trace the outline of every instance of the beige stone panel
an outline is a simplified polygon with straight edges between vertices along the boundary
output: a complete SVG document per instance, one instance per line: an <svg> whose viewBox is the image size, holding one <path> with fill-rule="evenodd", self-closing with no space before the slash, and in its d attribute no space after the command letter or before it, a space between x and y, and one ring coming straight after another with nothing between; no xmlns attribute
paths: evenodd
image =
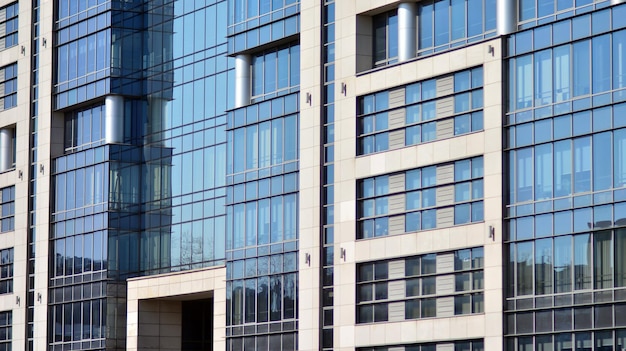
<svg viewBox="0 0 626 351"><path fill-rule="evenodd" d="M407 84L418 80L422 80L481 65L488 61L492 67L499 65L500 61L497 57L487 56L484 54L488 49L489 45L500 47L500 39L495 39L490 41L463 48L461 48L434 56L422 58L362 73L357 78L357 96L376 91L388 89L401 85ZM465 57L465 63L463 59L456 59L459 57ZM450 63L454 60L454 64Z"/></svg>
<svg viewBox="0 0 626 351"><path fill-rule="evenodd" d="M362 347L403 343L445 342L463 339L482 338L485 332L485 315L480 315L458 316L447 318L435 318L388 323L378 323L357 325L354 330L356 343L354 347Z"/></svg>
<svg viewBox="0 0 626 351"><path fill-rule="evenodd" d="M357 20L356 16L342 16L337 22L335 34L335 40L348 39L352 39L356 36L357 32ZM341 10L343 3L340 7L336 2L335 8ZM355 55L354 51L350 54Z"/></svg>
<svg viewBox="0 0 626 351"><path fill-rule="evenodd" d="M363 262L418 255L435 252L450 251L463 248L480 246L484 245L488 234L485 223L473 223L465 225L446 228L441 228L399 235L360 240L356 241L355 246L356 253L355 262Z"/></svg>
<svg viewBox="0 0 626 351"><path fill-rule="evenodd" d="M498 106L487 106L483 108L484 118L483 117L484 125L484 129L489 130L495 128L500 128L502 125L502 111L501 106L497 105Z"/></svg>
<svg viewBox="0 0 626 351"><path fill-rule="evenodd" d="M301 118L300 117L301 123L300 130L307 134L301 136L300 141L300 150L307 150L315 148L320 144L320 139L315 137L320 135L320 125L313 122L314 121L319 121L319 118L314 118L315 114L319 115L319 111L307 111L302 113ZM304 168L314 166L317 164L311 163L306 163ZM306 161L310 162L312 160L307 159Z"/></svg>
<svg viewBox="0 0 626 351"><path fill-rule="evenodd" d="M481 332L481 334L485 336L485 338L494 337L498 338L502 341L502 332L501 328L492 328L496 325L500 326L504 323L503 319L503 315L500 311L500 313L487 313L485 316L485 330L474 330L470 329L473 335L477 335Z"/></svg>
<svg viewBox="0 0 626 351"><path fill-rule="evenodd" d="M501 85L500 81L495 83L485 84L484 87L484 106L487 107L497 106L501 106L502 102Z"/></svg>
<svg viewBox="0 0 626 351"><path fill-rule="evenodd" d="M502 61L496 59L496 60L485 62L483 71L484 77L484 82L485 86L489 86L492 84L502 84L503 78ZM497 41L494 45L497 44L499 47L499 44Z"/></svg>
<svg viewBox="0 0 626 351"><path fill-rule="evenodd" d="M355 152L356 154L355 141L354 143L355 138L348 138L341 140L336 140L335 144L335 183L341 182L343 180L350 180L354 178L355 174L354 169L356 160L354 157ZM340 129L340 125L336 125L336 131ZM344 157L350 155L354 156L349 157Z"/></svg>
<svg viewBox="0 0 626 351"><path fill-rule="evenodd" d="M354 243L355 237L355 222L335 222L335 244L338 245L343 243L348 242ZM334 250L338 250L337 248Z"/></svg>
<svg viewBox="0 0 626 351"><path fill-rule="evenodd" d="M450 71L455 71L462 70L468 67L469 67L467 61L467 50L455 50L455 55L450 56L450 57L449 65Z"/></svg>
<svg viewBox="0 0 626 351"><path fill-rule="evenodd" d="M477 156L484 154L484 142L483 133L472 133L453 138L417 145L390 151L357 157L355 170L357 179L360 179L382 174L396 172L414 168L449 162L447 161ZM457 145L466 145L465 152L460 148L454 147Z"/></svg>

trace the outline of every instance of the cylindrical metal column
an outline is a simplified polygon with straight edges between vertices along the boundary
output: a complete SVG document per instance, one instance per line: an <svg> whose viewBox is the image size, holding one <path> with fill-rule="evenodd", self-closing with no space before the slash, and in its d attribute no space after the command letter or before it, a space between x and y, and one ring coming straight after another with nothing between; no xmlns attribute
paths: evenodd
<svg viewBox="0 0 626 351"><path fill-rule="evenodd" d="M250 78L251 79L250 73L251 67L251 59L250 55L241 54L236 56L235 61L235 106L236 108L245 106L249 104L251 99L251 94L250 90L251 84Z"/></svg>
<svg viewBox="0 0 626 351"><path fill-rule="evenodd" d="M516 31L517 27L517 1L513 0L496 0L497 14L497 35L503 35L510 34Z"/></svg>
<svg viewBox="0 0 626 351"><path fill-rule="evenodd" d="M411 2L407 2L399 4L397 14L398 12L398 61L401 62L409 60L416 56L416 41L417 29L416 22L417 7L415 3Z"/></svg>
<svg viewBox="0 0 626 351"><path fill-rule="evenodd" d="M124 100L123 96L114 95L105 97L105 143L123 143L124 139Z"/></svg>
<svg viewBox="0 0 626 351"><path fill-rule="evenodd" d="M13 153L12 146L13 130L9 128L0 129L0 173L9 170L12 166L12 157Z"/></svg>

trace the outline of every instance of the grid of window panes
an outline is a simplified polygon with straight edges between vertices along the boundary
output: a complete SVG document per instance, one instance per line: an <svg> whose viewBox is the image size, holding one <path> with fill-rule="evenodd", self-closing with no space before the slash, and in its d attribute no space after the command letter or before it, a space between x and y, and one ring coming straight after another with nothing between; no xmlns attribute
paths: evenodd
<svg viewBox="0 0 626 351"><path fill-rule="evenodd" d="M518 8L518 27L522 29L555 21L561 19L574 16L576 14L580 14L609 6L609 1L577 0L561 0L557 1L551 0L517 0Z"/></svg>
<svg viewBox="0 0 626 351"><path fill-rule="evenodd" d="M453 75L431 79L396 88L359 97L357 110L358 154L363 155L432 141L483 130L483 70L481 66L473 69L458 72Z"/></svg>
<svg viewBox="0 0 626 351"><path fill-rule="evenodd" d="M614 330L593 331L583 330L574 333L568 332L559 332L556 330L551 334L529 335L507 338L506 343L506 350L512 350L528 351L533 350L557 350L561 351L570 350L603 351L623 350L623 346L626 345L626 329L616 329ZM556 320L567 320L570 324L572 319L572 312L570 309L554 310L555 314L553 318ZM583 324L591 324L591 318L597 316L596 312L586 311L577 315L584 320ZM542 324L549 323L552 316L548 310L547 314L537 316L537 323ZM624 305L620 310L615 312L616 317L619 318L623 327ZM528 327L532 329L532 322L525 315L523 323L531 323ZM605 310L601 313L609 313L601 318L612 317L611 311ZM529 317L533 317L531 312Z"/></svg>
<svg viewBox="0 0 626 351"><path fill-rule="evenodd" d="M129 191L127 195L140 194L146 210L144 214L145 224L139 235L126 235L123 239L141 247L139 258L125 252L121 257L128 257L134 266L138 263L143 275L208 267L224 263L225 253L226 209L226 110L234 105L234 96L231 92L234 79L234 59L227 57L226 32L227 22L227 0L202 2L172 1L134 1L149 10L143 13L145 20L153 26L146 31L151 40L145 44L155 52L148 61L148 103L142 113L150 119L143 130L145 139L139 141L151 143L143 149L144 157L139 169L126 169L131 180L141 179L141 192ZM148 174L144 178L138 174Z"/></svg>
<svg viewBox="0 0 626 351"><path fill-rule="evenodd" d="M575 229L573 234L561 234L552 236L551 213L546 220L546 215L531 217L523 217L511 222L518 241L509 244L509 263L507 296L511 298L510 303L514 304L513 298L522 298L530 296L546 296L551 300L553 294L567 294L555 296L560 299L571 301L571 295L601 289L605 290L604 302L626 298L626 229L589 228ZM571 232L571 212L564 216L556 216L555 226L569 227ZM623 217L626 204L622 203L616 211L621 211L617 215ZM585 220L586 211L574 211L584 217L573 221L578 222ZM559 217L570 223L558 223ZM542 225L548 226L545 230Z"/></svg>
<svg viewBox="0 0 626 351"><path fill-rule="evenodd" d="M234 0L229 2L228 11L228 36L235 34L233 33L242 32L254 28L283 19L296 14L300 12L300 0ZM280 38L272 38L275 40Z"/></svg>
<svg viewBox="0 0 626 351"><path fill-rule="evenodd" d="M238 156L229 158L227 168L229 183L276 174L279 168L287 172L297 169L298 149L297 133L293 132L298 130L298 93L266 101L229 112L228 128L234 128L228 131L229 151Z"/></svg>
<svg viewBox="0 0 626 351"><path fill-rule="evenodd" d="M235 351L254 350L265 351L278 350L293 351L298 350L298 333L285 333L281 334L273 333L275 334L266 335L248 336L244 338L236 338L228 340L226 348L229 351Z"/></svg>
<svg viewBox="0 0 626 351"><path fill-rule="evenodd" d="M428 55L459 47L491 37L496 37L496 0L454 0L436 1L430 0L417 3L417 26L416 30L418 49L413 55L420 56ZM397 9L384 13L372 16L373 58L372 67L378 67L398 63L398 38L399 32L407 28L398 28Z"/></svg>
<svg viewBox="0 0 626 351"><path fill-rule="evenodd" d="M18 44L18 31L19 25L18 20L19 10L18 3L16 2L0 8L0 14L4 19L0 23L0 28L4 28L3 34L0 38L0 48L2 49L11 47Z"/></svg>
<svg viewBox="0 0 626 351"><path fill-rule="evenodd" d="M94 106L89 108L71 112L65 114L65 151L73 151L100 145L104 143L105 133L105 107L103 104Z"/></svg>
<svg viewBox="0 0 626 351"><path fill-rule="evenodd" d="M298 92L270 99L230 111L228 115L227 144L228 148L226 206L226 322L227 350L238 350L242 348L263 349L278 342L288 349L295 347L297 326L298 244L298 128L299 123L298 106ZM298 56L299 45L291 45L285 52L292 51L293 57ZM266 57L274 54L272 61L275 66L278 49L265 51ZM281 63L282 69L290 66ZM269 336L270 331L278 334ZM267 59L264 63L267 71Z"/></svg>
<svg viewBox="0 0 626 351"><path fill-rule="evenodd" d="M429 254L396 260L361 263L357 265L357 323L369 323L461 315L484 312L484 298L483 247L466 249L445 253ZM443 261L452 258L454 266L442 273L437 271L437 260ZM453 306L453 308L443 308L447 305ZM443 285L438 288L438 282Z"/></svg>
<svg viewBox="0 0 626 351"><path fill-rule="evenodd" d="M481 340L468 340L466 341L443 342L435 343L409 344L403 345L381 346L357 348L357 351L435 351L439 348L456 351L484 351L484 342Z"/></svg>
<svg viewBox="0 0 626 351"><path fill-rule="evenodd" d="M246 51L260 47L273 41L277 41L295 36L300 30L300 23L301 19L299 13L299 5L286 8L284 13L285 17L269 23L265 20L261 23L253 21L248 22L252 28L245 31L240 31L233 34L234 29L241 30L246 24L240 24L229 28L228 47L228 51L232 53Z"/></svg>
<svg viewBox="0 0 626 351"><path fill-rule="evenodd" d="M299 91L300 77L300 48L299 44L292 44L290 45L270 49L254 55L252 58L252 63L251 74L252 102L257 102L279 96Z"/></svg>
<svg viewBox="0 0 626 351"><path fill-rule="evenodd" d="M12 346L11 344L12 340L12 311L2 311L0 314L0 351L12 351Z"/></svg>
<svg viewBox="0 0 626 351"><path fill-rule="evenodd" d="M323 149L323 167L321 167L320 177L322 186L320 217L321 228L320 235L321 258L322 266L320 297L321 304L320 317L322 327L321 334L321 347L325 350L332 350L334 346L334 241L334 163L335 156L334 131L335 64L334 59L335 31L335 0L326 0L322 9L322 16L323 26L322 31L323 49L323 66L322 79L324 83L323 98L324 106L320 113L322 128L320 139Z"/></svg>
<svg viewBox="0 0 626 351"><path fill-rule="evenodd" d="M228 350L238 350L241 343L254 342L266 344L268 339L241 336L272 331L290 332L297 329L297 272L298 268L297 255L297 210L298 206L297 185L297 173L289 173L233 186L229 188L228 200L233 204L227 207L227 275L226 290L227 326L227 336L231 337L228 343ZM293 338L293 334L286 333L282 337ZM243 330L237 326L252 326ZM257 350L263 345L255 345Z"/></svg>
<svg viewBox="0 0 626 351"><path fill-rule="evenodd" d="M626 181L626 123L623 119L626 108L623 50L626 38L626 6L620 5L573 17L512 35L508 39L509 70L508 111L506 122L507 204L505 237L507 270L505 311L507 343L513 350L540 349L545 347L559 349L611 350L618 345L618 330L610 329L626 326L623 317L626 298L626 263L623 259L626 248L626 190L622 188Z"/></svg>
<svg viewBox="0 0 626 351"><path fill-rule="evenodd" d="M72 25L60 27L57 33L57 67L55 79L55 92L61 93L57 99L58 107L64 107L70 104L100 96L109 91L110 87L107 81L101 80L110 75L111 61L111 16L110 12L98 13L83 11L82 18L89 14L89 19ZM75 1L74 3L83 3L83 1ZM104 11L104 8L98 8L99 11ZM62 93L69 90L73 93ZM85 88L76 89L81 86ZM66 23L66 20L59 23Z"/></svg>
<svg viewBox="0 0 626 351"><path fill-rule="evenodd" d="M230 279L233 279L227 283L227 289L229 293L228 305L229 325L234 326L264 323L266 328L271 324L276 327L274 322L290 320L294 321L297 317L297 257L296 252L287 252L289 253L269 255L265 253L256 257L233 261Z"/></svg>
<svg viewBox="0 0 626 351"><path fill-rule="evenodd" d="M6 188L0 189L1 196L0 209L0 232L14 231L15 222L14 218L15 210L15 187L11 186Z"/></svg>
<svg viewBox="0 0 626 351"><path fill-rule="evenodd" d="M0 294L5 294L13 292L13 272L14 252L13 248L9 248L0 250Z"/></svg>
<svg viewBox="0 0 626 351"><path fill-rule="evenodd" d="M626 181L626 119L622 118L626 110L626 103L612 105L521 123L508 127L509 165L509 193L509 215L519 215L591 205L626 200L626 190L622 189Z"/></svg>
<svg viewBox="0 0 626 351"><path fill-rule="evenodd" d="M418 22L417 26L418 44L418 56L426 55L461 46L487 38L496 36L496 0L452 0L418 2Z"/></svg>
<svg viewBox="0 0 626 351"><path fill-rule="evenodd" d="M0 98L0 110L5 110L16 106L17 102L17 63L14 63L0 68L0 85L1 89Z"/></svg>
<svg viewBox="0 0 626 351"><path fill-rule="evenodd" d="M80 21L88 17L89 13L93 14L97 8L100 13L104 8L112 6L106 0L58 0L58 21L60 26L63 27L69 24Z"/></svg>
<svg viewBox="0 0 626 351"><path fill-rule="evenodd" d="M55 15L57 30L55 41L57 63L55 75L55 108L60 109L111 93L136 96L143 94L143 64L148 63L165 52L169 55L163 48L161 33L171 27L171 23L158 29L159 35L150 36L149 44L144 46L145 33L154 31L154 27L146 28L143 23L155 23L145 18L146 11L142 8L143 2L134 0L130 1L79 0L79 1L61 1ZM161 18L172 18L172 3L164 4L157 6L150 6L148 10L154 13L160 11ZM157 55L138 55L134 53L156 51ZM191 37L203 37L201 32Z"/></svg>
<svg viewBox="0 0 626 351"><path fill-rule="evenodd" d="M393 10L388 12L377 15L372 18L373 24L374 37L373 48L373 66L377 67L395 63L398 62L398 21L397 10Z"/></svg>
<svg viewBox="0 0 626 351"><path fill-rule="evenodd" d="M362 239L432 229L440 225L449 226L482 221L484 216L483 209L483 157L476 157L471 159L460 160L453 163L408 170L404 172L367 178L358 181L358 223L357 238ZM446 181L437 182L437 174L446 172L446 168L455 175ZM443 216L444 212L454 218L446 222L437 220L438 214ZM454 199L442 204L449 197Z"/></svg>
<svg viewBox="0 0 626 351"><path fill-rule="evenodd" d="M106 293L106 282L91 283L90 282L51 289L48 315L51 320L50 350L58 351L66 349L69 344L73 349L98 348L104 347L105 330L106 322L107 301L104 297Z"/></svg>
<svg viewBox="0 0 626 351"><path fill-rule="evenodd" d="M509 72L508 111L515 112L535 107L534 111L519 112L508 117L516 120L526 118L539 117L559 114L626 100L626 59L622 53L622 48L626 43L626 30L613 31L626 27L626 6L620 5L518 33L508 38Z"/></svg>

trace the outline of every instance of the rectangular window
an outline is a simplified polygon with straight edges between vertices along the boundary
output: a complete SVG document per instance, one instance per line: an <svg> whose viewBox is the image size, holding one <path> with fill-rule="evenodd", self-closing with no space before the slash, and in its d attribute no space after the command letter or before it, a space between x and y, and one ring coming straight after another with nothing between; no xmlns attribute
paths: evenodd
<svg viewBox="0 0 626 351"><path fill-rule="evenodd" d="M418 56L426 55L466 44L484 38L495 36L495 15L494 10L496 5L494 0L470 0L466 1L452 0L433 0L418 3L419 22L418 39Z"/></svg>
<svg viewBox="0 0 626 351"><path fill-rule="evenodd" d="M293 164L298 158L298 132L299 116L295 114L283 116L278 113L279 117L257 124L252 124L228 131L229 140L234 140L228 144L232 152L233 158L228 170L229 174L236 174L248 171L266 170L271 166L286 164ZM246 109L249 117L251 109L254 109L260 105L253 105ZM274 99L272 105L276 106L280 99ZM265 116L266 120L271 116Z"/></svg>
<svg viewBox="0 0 626 351"><path fill-rule="evenodd" d="M0 350L7 351L11 351L12 327L12 311L4 311L0 313Z"/></svg>
<svg viewBox="0 0 626 351"><path fill-rule="evenodd" d="M105 105L97 105L79 111L67 112L65 118L65 151L75 151L103 144L105 139Z"/></svg>
<svg viewBox="0 0 626 351"><path fill-rule="evenodd" d="M480 247L450 252L409 257L387 261L360 263L357 267L357 323L367 323L387 321L391 318L395 320L405 320L430 317L437 317L437 300L453 298L455 307L455 314L483 313L483 295L484 283L483 265L484 249ZM390 278L392 272L396 272L404 266L404 276ZM437 281L446 281L445 286L437 287ZM398 309L399 304L404 304L404 309ZM450 257L454 257L453 266Z"/></svg>
<svg viewBox="0 0 626 351"><path fill-rule="evenodd" d="M17 45L18 41L18 26L19 28L18 18L19 10L17 1L0 9L0 17L4 17L4 20L0 21L0 32L4 33L0 37L0 50L11 47ZM3 14L5 16L1 16Z"/></svg>
<svg viewBox="0 0 626 351"><path fill-rule="evenodd" d="M396 9L386 13L380 14L373 17L373 51L373 63L374 67L379 67L398 62L398 22Z"/></svg>
<svg viewBox="0 0 626 351"><path fill-rule="evenodd" d="M17 102L17 63L14 63L0 68L0 87L3 87L4 90L2 94L0 94L0 111L8 109L16 106Z"/></svg>
<svg viewBox="0 0 626 351"><path fill-rule="evenodd" d="M603 132L610 127L612 121L615 127L622 118L626 103L615 105L531 122L508 127L509 147L519 147L508 152L510 177L508 188L510 195L507 203L521 205L534 201L541 201L592 192L598 194L603 191L623 188L626 177L624 156L626 152L626 129L622 128ZM573 133L587 135L571 138ZM554 139L565 139L552 142L546 142Z"/></svg>
<svg viewBox="0 0 626 351"><path fill-rule="evenodd" d="M451 75L435 78L388 90L357 97L358 104L357 111L358 155L364 155L414 145L482 130L483 126L483 70L481 66L472 69L457 72ZM453 111L440 107L448 104L452 98L454 107Z"/></svg>
<svg viewBox="0 0 626 351"><path fill-rule="evenodd" d="M409 170L404 172L363 179L358 181L357 202L358 223L357 238L362 239L431 229L437 226L437 212L451 209L455 217L447 223L444 219L438 223L443 227L482 221L484 216L483 211L483 160L481 156L449 164L445 164ZM454 178L437 183L437 175L440 171L443 178L451 166ZM438 193L444 198L453 198L453 204L443 206L438 204Z"/></svg>
<svg viewBox="0 0 626 351"><path fill-rule="evenodd" d="M252 80L251 84L252 90L252 102L258 102L278 96L286 95L296 91L299 86L299 56L300 44L291 44L285 46L255 54L252 59Z"/></svg>
<svg viewBox="0 0 626 351"><path fill-rule="evenodd" d="M7 294L13 292L13 272L14 252L13 248L6 249L0 250L0 294ZM1 320L0 320L0 331L2 327ZM2 341L0 337L0 347Z"/></svg>
<svg viewBox="0 0 626 351"><path fill-rule="evenodd" d="M6 188L0 189L1 196L0 209L0 232L6 232L14 230L15 199L15 187L11 186Z"/></svg>

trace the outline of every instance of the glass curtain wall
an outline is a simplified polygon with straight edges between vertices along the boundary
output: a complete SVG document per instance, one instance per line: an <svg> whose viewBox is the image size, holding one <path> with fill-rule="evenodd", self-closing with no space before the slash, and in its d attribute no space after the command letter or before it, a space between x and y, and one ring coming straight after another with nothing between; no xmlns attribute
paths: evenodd
<svg viewBox="0 0 626 351"><path fill-rule="evenodd" d="M125 348L126 329L112 326L126 326L125 297L115 291L125 291L124 281L128 277L200 268L223 264L225 256L226 111L235 101L227 88L234 77L232 60L227 58L227 1L190 2L186 1L64 1L57 1L58 44L56 58L58 74L55 78L56 106L65 116L65 154L54 161L54 206L50 297L51 332L49 342L51 350ZM124 136L122 144L106 144L106 104L103 96L110 93L121 94ZM88 100L78 108L74 105Z"/></svg>
<svg viewBox="0 0 626 351"><path fill-rule="evenodd" d="M622 77L625 65L623 43L626 38L626 6L620 6L594 11L517 33L508 38L508 82L506 128L506 155L508 164L507 209L508 282L506 292L505 329L507 348L513 350L563 350L576 348L582 350L611 350L623 337L626 290L624 277L626 192L623 188L624 150L626 99ZM535 16L551 22L555 13L590 4L522 1L520 5L520 20L534 21Z"/></svg>
<svg viewBox="0 0 626 351"><path fill-rule="evenodd" d="M299 31L299 0L230 0L228 31L229 54L236 55L242 51L251 56L250 72L251 104L229 111L227 129L226 256L227 279L226 286L226 322L227 350L240 351L244 349L265 350L297 350L298 222L298 176L300 48L296 35ZM279 44L271 44L279 39Z"/></svg>

